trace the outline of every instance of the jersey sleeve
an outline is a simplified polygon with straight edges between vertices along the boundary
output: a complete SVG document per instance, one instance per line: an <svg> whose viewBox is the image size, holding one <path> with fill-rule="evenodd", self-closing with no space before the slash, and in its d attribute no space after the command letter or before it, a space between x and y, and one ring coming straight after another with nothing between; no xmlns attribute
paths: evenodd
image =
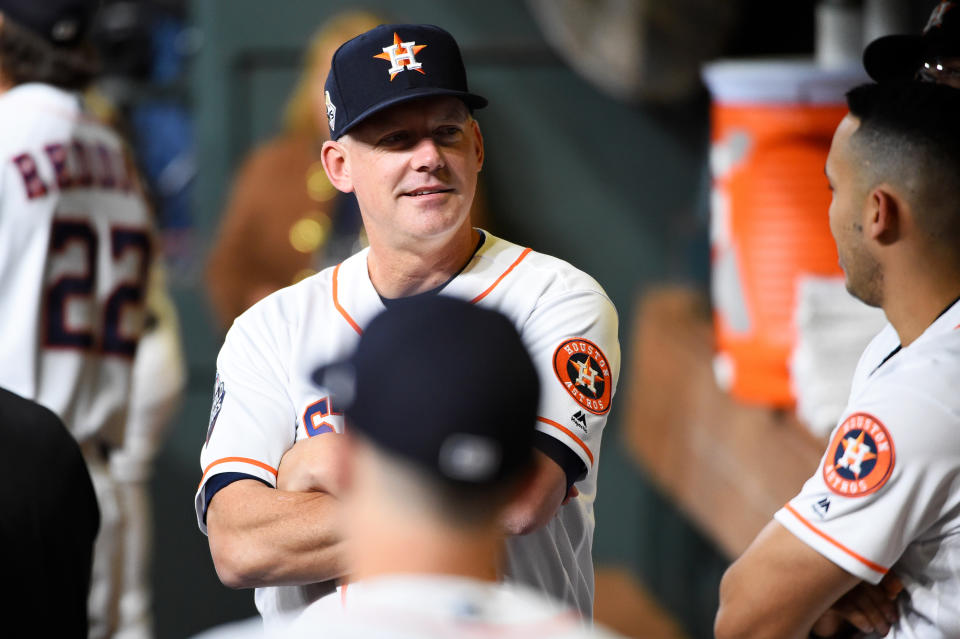
<svg viewBox="0 0 960 639"><path fill-rule="evenodd" d="M280 458L295 442L296 414L285 383L288 377L285 353L288 332L282 319L267 305L258 305L236 321L229 331L218 357L213 403L205 441L201 453L202 478L195 497L195 505L200 528L206 534L205 515L207 506L205 484L212 476L222 473L243 473L275 487Z"/></svg>
<svg viewBox="0 0 960 639"><path fill-rule="evenodd" d="M958 481L956 460L960 447L956 442L956 421L942 405L909 389L886 384L876 387L850 411L831 436L831 442L816 473L805 484L800 493L775 514L775 519L805 543L850 573L870 583L877 584L903 554L910 543L923 537L941 517L943 503Z"/></svg>
<svg viewBox="0 0 960 639"><path fill-rule="evenodd" d="M618 320L613 304L606 296L596 290L582 290L546 298L538 304L522 327L522 334L540 376L541 392L537 429L563 443L581 460L588 473L595 465L599 451L602 432L608 416L620 369L620 350L617 332Z"/></svg>

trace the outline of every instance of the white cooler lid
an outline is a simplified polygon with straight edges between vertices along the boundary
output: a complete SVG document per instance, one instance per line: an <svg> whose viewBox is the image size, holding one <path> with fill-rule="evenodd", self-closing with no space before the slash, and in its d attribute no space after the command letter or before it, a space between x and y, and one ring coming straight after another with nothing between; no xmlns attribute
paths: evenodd
<svg viewBox="0 0 960 639"><path fill-rule="evenodd" d="M844 104L846 90L870 80L861 65L843 69L825 69L818 66L812 58L759 58L746 59L720 60L703 65L702 76L716 103L801 104Z"/></svg>

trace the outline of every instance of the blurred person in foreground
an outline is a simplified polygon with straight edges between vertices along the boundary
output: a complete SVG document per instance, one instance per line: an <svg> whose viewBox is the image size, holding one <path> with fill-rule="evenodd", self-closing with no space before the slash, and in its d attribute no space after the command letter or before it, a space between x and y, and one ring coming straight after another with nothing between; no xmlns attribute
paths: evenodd
<svg viewBox="0 0 960 639"><path fill-rule="evenodd" d="M954 638L960 634L960 430L960 246L960 91L939 84L914 82L865 85L848 92L849 112L836 130L825 168L833 196L828 216L849 292L866 303L883 309L889 323L866 348L855 371L849 401L817 471L723 576L716 626L717 637L843 637L860 631L889 637Z"/></svg>
<svg viewBox="0 0 960 639"><path fill-rule="evenodd" d="M0 388L0 462L8 477L0 489L0 556L8 585L5 589L3 626L7 637L85 637L88 631L88 601L94 543L99 524L99 512L92 483L79 447L60 419L48 409ZM54 615L50 609L51 591L56 593L56 610Z"/></svg>

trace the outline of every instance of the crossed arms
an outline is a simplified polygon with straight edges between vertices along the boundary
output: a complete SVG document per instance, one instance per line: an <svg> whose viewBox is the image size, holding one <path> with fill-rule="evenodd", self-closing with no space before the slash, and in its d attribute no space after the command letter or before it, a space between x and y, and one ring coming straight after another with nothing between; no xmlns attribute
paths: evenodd
<svg viewBox="0 0 960 639"><path fill-rule="evenodd" d="M770 521L739 559L733 563L723 577L720 588L720 604L715 623L715 634L718 639L733 639L743 637L780 639L807 638L812 631L816 636L831 637L853 628L866 632L878 631L883 635L897 618L895 600L903 586L891 572L879 585L874 586L847 572L804 543L776 521Z"/></svg>
<svg viewBox="0 0 960 639"><path fill-rule="evenodd" d="M219 577L225 585L235 588L308 584L341 577L346 573L345 556L346 541L340 533L340 506L337 495L339 485L337 457L343 453L343 436L329 434L300 441L284 455L280 463L276 490L254 479L242 479L229 484L214 495L209 504L206 521L212 558ZM519 497L507 510L504 523L507 534L524 534L534 531L548 522L563 503L576 493L573 487L568 495L564 471L549 457L537 451L537 470Z"/></svg>

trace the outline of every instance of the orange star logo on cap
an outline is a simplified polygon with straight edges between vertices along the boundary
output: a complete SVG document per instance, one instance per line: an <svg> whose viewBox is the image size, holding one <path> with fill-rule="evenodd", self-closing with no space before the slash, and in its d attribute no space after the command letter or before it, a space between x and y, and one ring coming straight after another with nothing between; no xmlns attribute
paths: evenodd
<svg viewBox="0 0 960 639"><path fill-rule="evenodd" d="M425 75L425 71L421 68L422 64L416 60L415 55L428 45L418 45L414 42L403 42L399 35L394 31L394 41L392 45L382 49L383 52L372 57L385 60L391 63L391 67L388 71L390 74L390 82L396 77L396 75L405 70L413 70Z"/></svg>

